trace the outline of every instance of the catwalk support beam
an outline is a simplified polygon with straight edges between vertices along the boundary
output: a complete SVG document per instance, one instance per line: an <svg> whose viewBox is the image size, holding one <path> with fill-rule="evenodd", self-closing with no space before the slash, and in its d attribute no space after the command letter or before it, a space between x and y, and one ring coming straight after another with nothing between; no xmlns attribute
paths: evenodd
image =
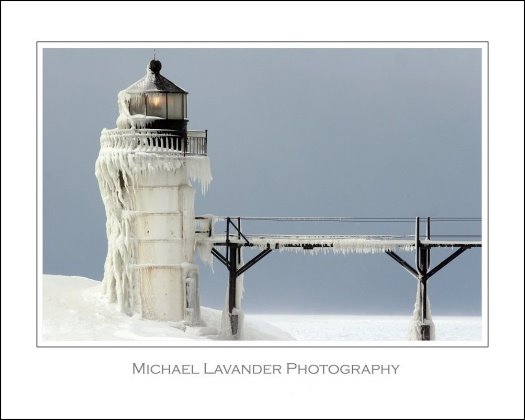
<svg viewBox="0 0 525 420"><path fill-rule="evenodd" d="M420 239L420 218L417 216L415 226L415 267L413 267L407 262L393 251L386 251L386 253L414 277L418 280L421 293L418 294L419 304L421 310L419 318L420 323L420 327L419 335L422 341L429 341L431 338L430 326L428 322L428 309L427 305L428 287L428 280L435 274L455 259L470 247L467 245L458 247L458 249L432 269L430 269L431 259L431 246L422 243ZM430 218L426 218L426 242L430 242Z"/></svg>
<svg viewBox="0 0 525 420"><path fill-rule="evenodd" d="M239 259L240 247L234 245L230 245L228 250L229 256L229 275L228 314L230 319L231 331L233 337L237 337L238 333L238 314L236 310L237 302L236 295L237 297L237 268Z"/></svg>
<svg viewBox="0 0 525 420"><path fill-rule="evenodd" d="M226 246L226 256L222 255L216 248L212 248L212 255L216 257L227 269L229 273L228 292L228 313L231 329L231 335L234 340L239 339L239 321L240 299L237 299L238 283L238 277L255 265L272 251L269 247L260 252L253 258L241 266L242 262L241 251L243 244L230 241L230 224L237 233L237 239L243 238L249 246L248 240L241 231L240 219L237 219L237 225L231 218L227 218L226 238L225 248Z"/></svg>

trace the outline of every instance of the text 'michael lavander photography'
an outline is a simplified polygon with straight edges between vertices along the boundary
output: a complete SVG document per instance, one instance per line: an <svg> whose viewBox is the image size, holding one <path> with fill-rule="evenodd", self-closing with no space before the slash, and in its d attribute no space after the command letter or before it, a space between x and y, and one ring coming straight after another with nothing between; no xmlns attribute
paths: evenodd
<svg viewBox="0 0 525 420"><path fill-rule="evenodd" d="M165 48L145 49L44 48L42 52L43 264L39 341L40 345L128 345L132 342L169 346L243 344L258 346L270 341L278 345L421 345L421 341L444 345L480 345L483 339L482 286L482 48L356 48L350 43L341 48Z"/></svg>

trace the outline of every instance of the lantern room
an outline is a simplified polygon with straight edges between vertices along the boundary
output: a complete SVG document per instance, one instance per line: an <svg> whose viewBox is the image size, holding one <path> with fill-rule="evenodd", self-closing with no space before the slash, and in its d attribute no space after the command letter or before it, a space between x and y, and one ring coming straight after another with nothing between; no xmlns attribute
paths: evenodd
<svg viewBox="0 0 525 420"><path fill-rule="evenodd" d="M154 59L149 62L145 76L141 79L119 93L119 117L117 121L117 127L122 129L137 128L167 129L179 131L181 135L185 135L187 131L187 96L188 92L176 85L160 74L162 66L160 61Z"/></svg>

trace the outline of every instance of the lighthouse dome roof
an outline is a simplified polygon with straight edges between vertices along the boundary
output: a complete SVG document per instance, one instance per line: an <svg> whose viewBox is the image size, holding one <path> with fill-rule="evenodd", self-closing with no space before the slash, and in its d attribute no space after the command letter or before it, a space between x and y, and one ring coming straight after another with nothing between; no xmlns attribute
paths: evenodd
<svg viewBox="0 0 525 420"><path fill-rule="evenodd" d="M162 66L160 61L154 59L149 62L147 67L145 76L124 90L123 92L137 94L137 93L154 92L181 93L186 94L189 93L160 74Z"/></svg>

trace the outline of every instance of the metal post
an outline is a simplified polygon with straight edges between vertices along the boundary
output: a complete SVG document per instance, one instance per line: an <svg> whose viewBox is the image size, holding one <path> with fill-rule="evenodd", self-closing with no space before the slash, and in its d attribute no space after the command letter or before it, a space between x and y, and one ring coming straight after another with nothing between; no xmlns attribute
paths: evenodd
<svg viewBox="0 0 525 420"><path fill-rule="evenodd" d="M417 279L420 288L420 292L418 296L420 307L419 320L421 325L419 333L421 340L426 341L431 339L430 335L431 331L430 325L425 324L428 314L427 300L428 292L427 288L429 279L438 272L468 249L481 246L481 244L467 244L463 243L451 244L452 247L460 247L445 259L430 269L431 261L431 250L433 246L440 246L435 244L430 243L431 234L430 217L427 217L426 224L426 242L422 244L420 240L420 235L419 216L416 220L414 240L416 255L415 257L416 263L414 268L407 262L394 252L386 249L385 253L399 264L413 276Z"/></svg>
<svg viewBox="0 0 525 420"><path fill-rule="evenodd" d="M227 217L226 222L226 259L229 260L230 246L229 247L230 242L229 237L229 231L230 219L231 218Z"/></svg>
<svg viewBox="0 0 525 420"><path fill-rule="evenodd" d="M422 306L421 320L422 324L424 324L427 317L427 283L426 279L422 279L421 281L420 279L422 292L421 295L422 303L421 308Z"/></svg>
<svg viewBox="0 0 525 420"><path fill-rule="evenodd" d="M238 314L234 314L233 311L236 306L236 290L237 270L238 260L237 258L238 254L238 250L236 244L232 244L228 246L229 250L229 287L228 306L231 328L233 339L237 338L238 326Z"/></svg>
<svg viewBox="0 0 525 420"><path fill-rule="evenodd" d="M238 233L238 239L241 239L241 219L239 216L237 219L238 223L237 227Z"/></svg>
<svg viewBox="0 0 525 420"><path fill-rule="evenodd" d="M421 292L419 297L421 300L420 304L421 308L420 319L420 330L421 340L426 341L430 340L430 326L425 324L427 317L427 287L428 271L430 260L430 249L426 246L422 246L420 239L420 218L416 218L415 234L416 256L416 269L418 273L418 279ZM427 240L430 236L430 218L427 218L426 231Z"/></svg>
<svg viewBox="0 0 525 420"><path fill-rule="evenodd" d="M417 270L419 274L420 272L421 263L420 258L420 228L420 222L419 224L420 218L416 216L415 235L415 254L416 262L415 260L416 266Z"/></svg>
<svg viewBox="0 0 525 420"><path fill-rule="evenodd" d="M427 217L426 230L426 238L428 242L430 239L430 217ZM427 250L427 257L426 261L427 271L430 266L430 247L428 247Z"/></svg>
<svg viewBox="0 0 525 420"><path fill-rule="evenodd" d="M422 306L421 304L422 309L421 320L423 324L427 317L427 278L426 276L427 272L427 268L426 264L427 260L426 250L421 249L421 258L422 264L421 271L419 276L421 284L422 290Z"/></svg>
<svg viewBox="0 0 525 420"><path fill-rule="evenodd" d="M422 296L423 300L423 304L422 306L423 310L422 317L423 325L427 317L428 308L427 307L427 289L428 271L430 260L430 248L424 246L421 250L422 254L421 258L422 264L421 274L421 278L423 290ZM426 240L430 239L430 219L431 218L427 217L426 230ZM422 339L425 340L424 335L422 330Z"/></svg>
<svg viewBox="0 0 525 420"><path fill-rule="evenodd" d="M430 325L429 325L423 324L425 325L421 325L421 341L430 341L431 339L430 329Z"/></svg>

